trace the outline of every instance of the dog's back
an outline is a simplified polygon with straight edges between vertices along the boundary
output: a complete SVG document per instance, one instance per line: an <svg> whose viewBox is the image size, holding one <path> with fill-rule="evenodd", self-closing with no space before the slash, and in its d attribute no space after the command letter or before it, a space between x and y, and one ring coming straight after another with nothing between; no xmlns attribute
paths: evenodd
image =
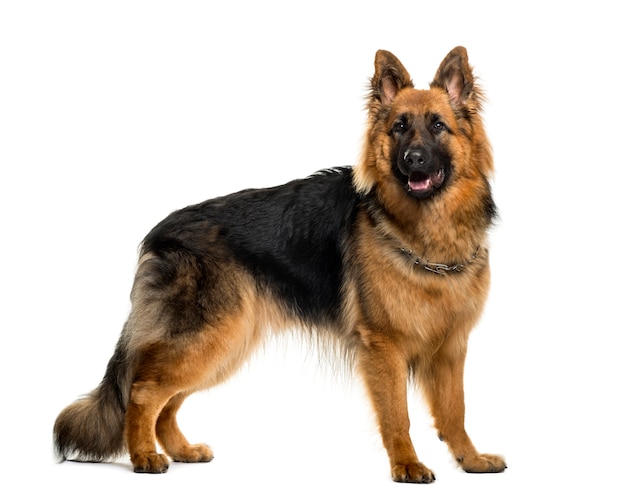
<svg viewBox="0 0 626 499"><path fill-rule="evenodd" d="M320 172L310 177L273 188L248 190L212 200L175 212L154 228L144 240L142 253L154 255L163 261L165 279L171 279L172 269L180 270L178 259L195 262L194 281L201 283L205 307L185 307L184 291L173 288L170 302L179 316L182 309L192 322L182 328L187 332L197 330L199 325L210 323L219 311L214 309L224 300L219 299L229 287L227 275L243 270L253 277L257 290L281 306L289 318L311 327L339 320L345 250L359 201L353 185L351 168L337 168ZM180 285L186 286L185 279L179 276ZM178 260L169 264L168 259Z"/></svg>

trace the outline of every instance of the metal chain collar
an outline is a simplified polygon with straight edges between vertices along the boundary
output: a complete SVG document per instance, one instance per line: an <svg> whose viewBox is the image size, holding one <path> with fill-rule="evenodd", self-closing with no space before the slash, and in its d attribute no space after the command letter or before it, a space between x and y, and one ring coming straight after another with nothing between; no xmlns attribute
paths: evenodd
<svg viewBox="0 0 626 499"><path fill-rule="evenodd" d="M480 249L480 245L476 249L467 262L451 265L429 262L419 257L415 256L411 249L401 248L401 251L410 258L412 259L414 265L421 267L425 270L439 275L446 276L450 272L461 272L464 268L475 260Z"/></svg>

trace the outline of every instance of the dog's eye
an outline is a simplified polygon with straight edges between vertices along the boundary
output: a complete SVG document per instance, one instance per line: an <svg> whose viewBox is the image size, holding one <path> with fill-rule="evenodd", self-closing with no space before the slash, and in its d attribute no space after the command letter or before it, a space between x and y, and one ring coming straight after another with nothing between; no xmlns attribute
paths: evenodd
<svg viewBox="0 0 626 499"><path fill-rule="evenodd" d="M447 129L446 125L443 122L439 121L434 123L433 127L436 133L437 132L441 132L447 130Z"/></svg>
<svg viewBox="0 0 626 499"><path fill-rule="evenodd" d="M403 121L399 121L395 123L393 127L393 132L396 133L403 133L407 128L407 126L405 122Z"/></svg>

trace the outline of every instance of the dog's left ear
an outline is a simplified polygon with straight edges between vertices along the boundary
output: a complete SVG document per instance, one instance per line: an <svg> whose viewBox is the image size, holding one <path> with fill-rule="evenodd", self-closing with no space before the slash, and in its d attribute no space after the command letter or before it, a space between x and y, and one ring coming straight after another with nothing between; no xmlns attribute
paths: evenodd
<svg viewBox="0 0 626 499"><path fill-rule="evenodd" d="M431 84L431 88L438 87L446 90L454 107L461 107L466 105L468 101L474 97L474 79L472 71L468 61L467 50L463 47L459 46L450 51L441 63Z"/></svg>

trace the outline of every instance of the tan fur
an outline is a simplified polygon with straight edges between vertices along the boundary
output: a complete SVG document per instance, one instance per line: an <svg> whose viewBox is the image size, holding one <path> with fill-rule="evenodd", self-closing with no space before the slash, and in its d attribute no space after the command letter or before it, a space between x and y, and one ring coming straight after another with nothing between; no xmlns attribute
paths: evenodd
<svg viewBox="0 0 626 499"><path fill-rule="evenodd" d="M406 398L407 366L412 367L430 405L436 428L455 458L466 471L479 472L502 471L506 466L499 456L478 454L464 429L463 369L469 333L481 314L489 286L490 276L486 246L487 230L477 215L486 187L485 180L493 171L491 151L482 123L476 114L480 110L479 90L467 97L466 105L473 120L458 119L455 113L460 91L452 99L444 89L414 90L407 72L391 54L378 52L370 104L370 124L362 158L355 171L356 185L362 193L377 188L379 201L386 212L373 222L365 213L360 216L356 237L362 274L358 276L366 298L361 315L367 314L367 320L355 325L360 337L359 365L378 415L384 444L389 454L393 478L398 481L429 482L435 476L418 461L410 440ZM454 160L454 180L443 195L418 205L404 193L399 183L394 181L391 166L392 138L389 131L395 119L406 112L415 114L438 113L451 129L446 145ZM415 271L397 247L410 248L415 254L426 255L432 261L457 262L466 260L475 248L480 248L476 261L453 279L443 279L438 275ZM381 92L389 92L389 78L383 74L391 58L399 88L392 89L392 99L376 99L376 80L382 80ZM390 107L384 119L379 119L385 106ZM465 78L472 77L468 66L464 66ZM464 58L465 49L456 49L456 54Z"/></svg>
<svg viewBox="0 0 626 499"><path fill-rule="evenodd" d="M368 108L369 120L361 160L351 173L354 187L363 201L359 204L343 254L340 318L312 332L324 342L340 344L346 358L353 359L371 397L394 481L432 483L435 474L419 461L409 435L407 383L415 378L428 401L437 431L463 469L470 472L501 472L506 466L502 457L477 452L464 428L463 371L469 333L479 319L486 301L490 278L487 237L492 208L488 178L493 170L491 151L479 114L481 93L474 81L465 50L458 46L444 59L429 90L416 90L402 64L390 52L378 51ZM83 459L99 460L122 452L121 430L135 471L161 474L168 469L168 457L181 462L208 462L214 457L209 446L189 444L177 426L176 413L187 396L198 390L209 388L227 379L269 334L293 328L311 328L255 276L220 238L218 226L204 235L210 249L201 254L173 250L168 259L146 250L140 258L132 294L132 311L102 385L87 398L64 409L54 427L61 453L77 452ZM446 186L426 200L412 198L394 170L399 140L390 130L405 115L415 116L420 125L411 130L411 145L435 144L452 162ZM446 265L463 264L462 271L440 276L418 265L410 255ZM427 118L436 115L447 125L447 131L432 139ZM88 423L97 417L110 427L103 436ZM212 287L202 287L209 274ZM203 310L211 310L210 317L200 315ZM157 441L166 454L157 453Z"/></svg>

